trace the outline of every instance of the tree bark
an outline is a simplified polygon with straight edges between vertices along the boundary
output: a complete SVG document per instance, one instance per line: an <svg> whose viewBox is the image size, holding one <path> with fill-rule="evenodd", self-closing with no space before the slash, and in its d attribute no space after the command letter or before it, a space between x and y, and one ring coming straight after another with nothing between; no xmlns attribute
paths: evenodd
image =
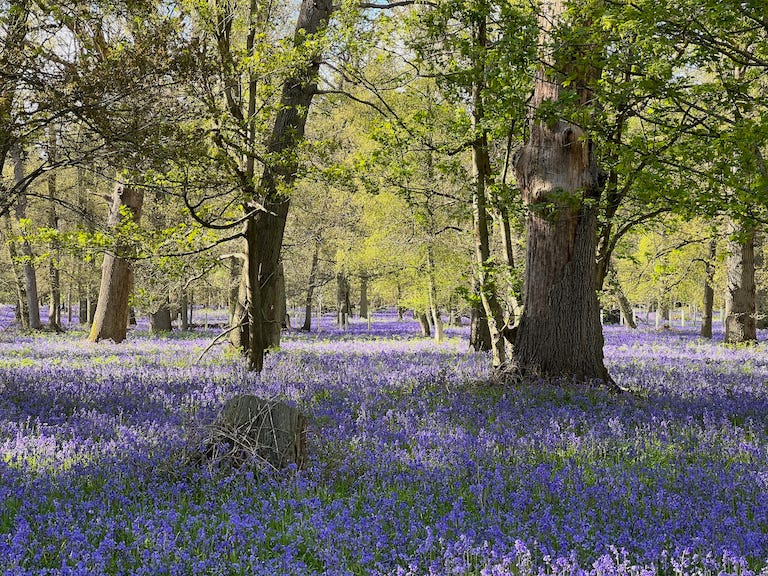
<svg viewBox="0 0 768 576"><path fill-rule="evenodd" d="M755 276L754 252L755 230L754 226L729 220L728 230L730 236L728 241L726 303L727 314L725 325L725 343L748 343L757 341L756 327Z"/></svg>
<svg viewBox="0 0 768 576"><path fill-rule="evenodd" d="M23 261L22 268L27 299L28 321L30 329L40 329L42 326L40 318L37 277L34 262L35 256L30 242L21 229L21 257ZM24 180L24 166L21 149L17 146L12 149L14 168L14 182L18 185ZM19 193L16 208L16 218L19 223L27 218L26 211L27 203L26 193Z"/></svg>
<svg viewBox="0 0 768 576"><path fill-rule="evenodd" d="M305 304L305 315L303 324L301 330L306 331L310 331L311 327L312 303L315 288L317 283L319 267L319 255L321 243L320 238L315 239L311 264L310 273Z"/></svg>
<svg viewBox="0 0 768 576"><path fill-rule="evenodd" d="M180 328L183 332L189 330L190 324L190 305L187 287L181 285L180 304Z"/></svg>
<svg viewBox="0 0 768 576"><path fill-rule="evenodd" d="M338 272L336 277L337 281L337 321L339 328L346 330L349 326L350 295L349 297L350 287L349 282L346 276L343 272Z"/></svg>
<svg viewBox="0 0 768 576"><path fill-rule="evenodd" d="M470 348L477 352L484 351L490 351L492 346L491 341L491 336L484 307L479 300L479 286L475 282L474 289L474 294L477 299L472 301L470 316Z"/></svg>
<svg viewBox="0 0 768 576"><path fill-rule="evenodd" d="M427 247L427 269L428 283L430 311L432 322L434 329L434 338L437 343L442 343L445 339L443 322L438 308L437 299L437 291L435 273L435 262L434 249L431 243Z"/></svg>
<svg viewBox="0 0 768 576"><path fill-rule="evenodd" d="M122 342L126 336L128 321L128 305L133 283L133 272L131 264L127 259L129 248L123 240L118 239L113 251L105 253L102 265L102 274L98 300L89 337L89 341L96 342L103 339L110 339L117 343ZM143 191L118 182L114 190L108 225L113 228L117 228L121 221L121 207L127 209L133 222L139 224L143 200Z"/></svg>
<svg viewBox="0 0 768 576"><path fill-rule="evenodd" d="M422 336L429 337L431 334L430 324L429 319L426 313L420 312L417 316L420 325Z"/></svg>
<svg viewBox="0 0 768 576"><path fill-rule="evenodd" d="M519 325L514 350L516 368L524 374L571 378L581 381L599 379L612 383L603 361L603 337L599 317L599 306L595 288L595 267L597 220L597 207L601 192L598 168L592 142L581 128L563 119L540 119L533 113L530 120L529 140L517 154L515 170L523 201L527 209L526 226L527 236L525 306ZM537 72L531 106L534 111L556 104L566 94L561 75L555 74L554 41L550 33L563 17L567 5L563 0L554 0L546 5L540 20L540 45L547 47L542 55L542 64ZM591 98L590 84L597 71L584 69L573 82L579 102L585 107Z"/></svg>
<svg viewBox="0 0 768 576"><path fill-rule="evenodd" d="M705 338L712 339L714 294L714 289L713 285L715 270L715 262L717 242L717 238L712 238L709 243L708 256L705 265L705 280L703 290L703 305L704 305L701 330L700 335Z"/></svg>
<svg viewBox="0 0 768 576"><path fill-rule="evenodd" d="M369 304L368 299L368 275L366 271L362 271L360 275L360 303L359 314L360 318L367 319L369 314L368 307Z"/></svg>
<svg viewBox="0 0 768 576"><path fill-rule="evenodd" d="M150 313L150 332L154 334L172 332L172 321L169 298L167 296L166 298L155 312Z"/></svg>
<svg viewBox="0 0 768 576"><path fill-rule="evenodd" d="M764 329L768 328L768 283L765 281L768 276L768 272L765 268L766 264L765 253L766 246L765 241L765 229L757 229L755 237L755 270L761 274L761 281L756 281L756 329Z"/></svg>
<svg viewBox="0 0 768 576"><path fill-rule="evenodd" d="M17 301L17 318L23 331L30 329L29 319L28 298L26 292L26 283L23 268L19 263L19 257L14 240L15 236L11 222L11 216L3 218L5 226L6 244L8 248L12 268L14 273Z"/></svg>
<svg viewBox="0 0 768 576"><path fill-rule="evenodd" d="M276 160L264 167L257 189L253 191L255 203L246 203L245 210L250 213L258 206L263 207L247 220L246 249L248 264L249 341L246 353L249 370L260 372L263 366L263 356L268 346L279 346L280 331L273 328L281 325L279 294L277 278L285 226L290 200L282 191L294 184L298 171L297 149L304 138L307 114L316 90L316 84L321 58L319 51L297 69L293 75L284 82L279 107L264 156ZM301 46L308 36L323 30L334 9L332 0L302 0L294 40L295 46Z"/></svg>
<svg viewBox="0 0 768 576"><path fill-rule="evenodd" d="M624 316L627 326L632 329L636 329L637 325L635 321L632 306L625 294L618 279L618 275L612 264L609 264L608 269L608 281L610 289L617 301L622 315Z"/></svg>
<svg viewBox="0 0 768 576"><path fill-rule="evenodd" d="M60 314L61 304L60 273L58 266L59 245L55 239L50 243L49 281L50 287L49 310L49 327L55 331L61 331L61 318ZM48 215L48 227L53 230L58 231L59 220L57 213L57 177L55 171L50 171L47 179L49 200ZM53 165L57 159L57 138L53 124L49 127L48 150L48 162Z"/></svg>
<svg viewBox="0 0 768 576"><path fill-rule="evenodd" d="M0 52L0 69L3 77L0 89L0 175L3 174L7 158L18 145L17 137L14 133L16 123L13 118L14 109L17 105L16 98L18 86L18 80L25 56L25 52L22 48L29 31L28 22L32 3L27 0L11 0L4 13L4 29L3 48ZM12 198L0 198L0 215L4 214L9 207L6 201L10 202Z"/></svg>
<svg viewBox="0 0 768 576"><path fill-rule="evenodd" d="M490 172L487 133L483 127L484 117L483 91L485 90L485 73L484 66L480 64L473 80L472 89L472 126L477 135L472 145L473 189L473 215L475 250L475 259L480 295L491 337L492 362L494 367L500 367L506 360L505 339L503 335L505 324L503 310L496 293L496 287L493 277L488 228L488 216L486 206L486 185ZM475 45L485 50L487 44L486 17L483 13L475 24Z"/></svg>

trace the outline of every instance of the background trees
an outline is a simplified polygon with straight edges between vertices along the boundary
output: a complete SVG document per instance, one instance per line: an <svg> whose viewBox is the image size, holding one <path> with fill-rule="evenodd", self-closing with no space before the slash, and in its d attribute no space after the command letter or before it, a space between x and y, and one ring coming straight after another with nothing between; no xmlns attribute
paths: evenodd
<svg viewBox="0 0 768 576"><path fill-rule="evenodd" d="M474 318L475 346L488 348L497 367L510 357L526 372L603 379L598 302L621 308L625 320L664 326L672 309L724 318L727 342L754 341L760 312L762 226L766 223L765 22L757 6L733 2L685 6L657 1L622 5L598 2L503 3L467 2L303 4L296 9L263 3L94 3L78 6L16 0L5 3L2 17L0 158L7 270L3 285L5 300L16 302L25 327L60 326L72 312L100 338L120 339L130 304L140 314L164 312L166 325L190 326L191 299L199 288L207 304L231 306L229 334L257 371L265 350L278 344L286 309L303 308L292 323L311 330L318 307L343 308L342 321L381 304L409 308L435 338L443 339L445 323L464 315ZM97 315L95 280L100 264L107 271L118 252L137 275L136 291L110 306L104 285ZM116 180L145 198L145 225L132 225L128 207L107 216ZM105 315L113 315L115 331L104 331Z"/></svg>

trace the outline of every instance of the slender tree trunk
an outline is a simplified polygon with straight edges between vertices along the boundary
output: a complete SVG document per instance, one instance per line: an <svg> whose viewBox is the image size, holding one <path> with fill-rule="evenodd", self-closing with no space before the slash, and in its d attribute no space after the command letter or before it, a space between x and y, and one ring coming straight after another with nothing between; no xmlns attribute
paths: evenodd
<svg viewBox="0 0 768 576"><path fill-rule="evenodd" d="M761 275L762 282L756 282L756 329L764 329L768 328L768 283L765 281L768 276L768 272L766 269L765 248L765 229L757 229L755 237L755 265L756 275L759 271Z"/></svg>
<svg viewBox="0 0 768 576"><path fill-rule="evenodd" d="M263 356L267 348L279 345L280 331L273 328L282 324L282 318L276 317L280 312L279 293L277 278L286 220L289 208L289 198L281 190L293 185L299 172L295 151L304 138L307 114L316 90L316 84L321 58L319 51L301 65L283 84L280 105L264 155L275 160L265 166L257 188L253 193L254 199L266 210L259 210L248 221L251 233L246 234L249 267L248 300L253 313L248 315L250 334L247 351L249 369L259 372L263 366ZM294 44L301 47L307 37L324 29L334 8L332 0L302 0L296 27ZM247 202L244 209L249 212L255 207ZM257 307L261 313L255 313ZM258 332L259 338L253 337Z"/></svg>
<svg viewBox="0 0 768 576"><path fill-rule="evenodd" d="M269 342L275 342L274 346L279 345L280 339L280 333L283 328L289 328L287 318L288 310L285 283L284 266L282 260L278 264L277 293L276 299L279 308L275 315L279 321L270 326L271 330L268 339Z"/></svg>
<svg viewBox="0 0 768 576"><path fill-rule="evenodd" d="M133 270L130 262L124 258L130 248L118 240L113 251L105 253L102 265L102 274L98 300L89 337L90 341L95 342L104 339L110 339L117 343L121 342L125 339L129 316L128 306L133 284ZM143 200L143 191L120 183L115 186L108 224L112 228L118 227L121 220L121 207L128 211L133 222L139 224Z"/></svg>
<svg viewBox="0 0 768 576"><path fill-rule="evenodd" d="M24 273L25 289L27 297L27 306L30 329L40 329L42 325L40 320L38 288L35 266L34 262L35 258L30 242L22 229L21 234L21 256L23 260L22 268ZM14 166L14 179L17 186L24 180L24 167L21 150L17 145L12 151ZM27 204L26 194L22 192L18 196L16 208L16 218L19 223L27 218L26 210Z"/></svg>
<svg viewBox="0 0 768 576"><path fill-rule="evenodd" d="M417 316L420 326L422 335L428 338L431 334L431 330L428 314L421 312L417 314Z"/></svg>
<svg viewBox="0 0 768 576"><path fill-rule="evenodd" d="M470 315L470 347L475 351L490 351L492 347L491 336L487 319L485 309L479 299L479 287L476 281L473 289L476 299L472 302Z"/></svg>
<svg viewBox="0 0 768 576"><path fill-rule="evenodd" d="M527 236L525 307L518 329L514 352L517 369L526 374L572 378L583 381L598 379L612 383L603 361L603 339L595 281L597 207L601 192L598 168L592 142L581 128L564 120L540 119L534 112L530 120L529 140L517 154L515 169L523 201L527 208L526 229ZM570 90L563 87L563 78L555 73L554 51L551 30L562 21L566 6L565 0L554 0L546 5L540 20L540 45L544 46L541 65L537 73L531 106L534 111L557 103ZM578 100L585 106L591 97L590 85L597 71L585 69L572 83Z"/></svg>
<svg viewBox="0 0 768 576"><path fill-rule="evenodd" d="M29 322L30 316L28 306L29 301L26 292L26 283L24 273L23 266L19 264L19 257L14 240L16 235L13 231L10 215L3 218L5 227L6 243L8 249L12 268L14 273L17 301L17 314L20 325L23 330L29 330L30 326Z"/></svg>
<svg viewBox="0 0 768 576"><path fill-rule="evenodd" d="M725 324L725 343L745 343L757 341L755 315L756 311L755 296L755 276L754 253L755 228L751 225L745 225L730 219L727 264L726 308L728 311Z"/></svg>
<svg viewBox="0 0 768 576"><path fill-rule="evenodd" d="M512 239L512 230L508 210L503 205L498 212L499 227L501 232L502 248L506 270L507 281L509 286L509 306L507 306L507 318L505 323L508 327L514 325L520 312L520 308L515 279L515 266L514 245Z"/></svg>
<svg viewBox="0 0 768 576"><path fill-rule="evenodd" d="M618 274L612 264L609 264L608 269L608 280L609 288L618 302L621 313L625 319L627 326L632 329L636 329L637 328L631 304L627 298L622 288L618 278Z"/></svg>
<svg viewBox="0 0 768 576"><path fill-rule="evenodd" d="M701 337L712 339L714 294L714 286L713 288L715 269L715 262L717 242L717 238L712 238L709 244L707 260L705 266L705 280L703 290L703 303L704 307L702 316Z"/></svg>
<svg viewBox="0 0 768 576"><path fill-rule="evenodd" d="M503 335L505 324L503 310L497 296L490 256L490 248L488 228L488 216L486 206L486 184L490 173L487 134L482 126L484 121L483 92L485 88L484 80L485 76L484 66L480 65L473 81L472 90L472 125L478 136L472 144L473 188L473 214L475 249L475 261L481 298L491 337L492 361L494 367L500 367L506 360L505 339ZM487 45L486 16L482 15L475 24L475 41L477 46L485 49Z"/></svg>
<svg viewBox="0 0 768 576"><path fill-rule="evenodd" d="M183 332L189 330L190 324L190 304L189 299L188 292L186 287L182 285L181 289L180 302L180 328Z"/></svg>
<svg viewBox="0 0 768 576"><path fill-rule="evenodd" d="M349 307L350 302L349 293L349 282L346 276L343 272L338 272L336 277L337 281L337 320L339 328L346 330L349 326Z"/></svg>
<svg viewBox="0 0 768 576"><path fill-rule="evenodd" d="M305 315L303 324L301 330L306 331L310 331L311 327L312 301L318 278L319 264L319 255L321 243L320 238L315 239L311 264L310 273L305 304Z"/></svg>
<svg viewBox="0 0 768 576"><path fill-rule="evenodd" d="M368 275L366 271L362 271L360 275L360 305L359 312L360 318L364 318L367 319L369 314L368 309L369 304L368 299Z"/></svg>
<svg viewBox="0 0 768 576"><path fill-rule="evenodd" d="M427 270L429 295L430 311L434 328L434 338L437 343L441 343L445 340L444 328L438 307L437 300L437 291L435 273L435 264L434 249L431 243L427 247Z"/></svg>
<svg viewBox="0 0 768 576"><path fill-rule="evenodd" d="M50 245L51 254L49 268L50 297L49 302L49 327L55 331L61 331L61 320L60 313L61 303L60 272L58 266L58 260L59 250L58 241L54 239ZM49 200L48 219L48 227L53 230L58 231L59 220L57 213L57 177L55 171L50 171L47 179ZM48 154L50 163L55 163L57 159L57 145L54 124L50 125L49 131Z"/></svg>

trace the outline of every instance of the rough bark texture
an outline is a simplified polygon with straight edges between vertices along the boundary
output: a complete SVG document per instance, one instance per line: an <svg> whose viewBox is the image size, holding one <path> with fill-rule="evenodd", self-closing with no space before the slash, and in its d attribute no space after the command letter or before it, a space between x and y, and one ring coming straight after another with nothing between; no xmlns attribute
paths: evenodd
<svg viewBox="0 0 768 576"><path fill-rule="evenodd" d="M341 272L339 272L336 277L337 281L337 322L339 327L343 329L347 329L349 325L350 299L350 287L349 282L345 274Z"/></svg>
<svg viewBox="0 0 768 576"><path fill-rule="evenodd" d="M285 226L290 200L281 190L292 186L296 179L298 170L297 149L304 137L307 114L316 90L316 81L322 56L318 52L283 83L279 109L263 155L276 160L265 167L254 194L256 200L264 208L248 219L246 235L248 270L248 345L245 349L250 370L259 372L263 366L263 357L267 347L279 345L279 328L282 323L279 288L277 278ZM296 26L295 45L302 45L306 37L323 29L334 9L332 0L302 0ZM245 209L249 211L254 207L246 203Z"/></svg>
<svg viewBox="0 0 768 576"><path fill-rule="evenodd" d="M608 268L608 282L610 290L618 302L621 313L625 320L627 326L632 329L636 329L637 325L634 319L633 309L622 288L618 278L618 274L611 263Z"/></svg>
<svg viewBox="0 0 768 576"><path fill-rule="evenodd" d="M367 319L369 314L368 307L368 277L367 272L363 271L360 275L360 303L359 314L360 318L364 318Z"/></svg>
<svg viewBox="0 0 768 576"><path fill-rule="evenodd" d="M306 420L303 414L294 407L281 402L271 401L247 394L234 397L225 404L219 416L211 427L210 441L214 445L224 444L226 452L218 455L228 457L236 464L242 464L256 458L277 469L281 469L291 464L301 468L306 460Z"/></svg>
<svg viewBox="0 0 768 576"><path fill-rule="evenodd" d="M22 268L24 277L25 290L27 298L28 323L30 329L40 329L42 326L40 318L38 288L35 265L34 266L35 256L30 242L22 232L21 253L23 260ZM12 153L14 165L14 182L18 185L24 180L24 166L21 149L17 146L13 148ZM16 218L19 223L27 217L26 211L27 203L26 194L20 193L17 200L16 209Z"/></svg>
<svg viewBox="0 0 768 576"><path fill-rule="evenodd" d="M756 308L757 312L756 319L756 329L764 329L768 328L768 272L765 268L766 264L765 252L766 248L764 229L757 229L755 237L755 264L756 274L760 275L759 280L756 280Z"/></svg>
<svg viewBox="0 0 768 576"><path fill-rule="evenodd" d="M756 319L754 247L755 233L754 227L730 221L729 226L730 239L728 243L726 301L727 314L725 324L725 343L744 343L757 341Z"/></svg>
<svg viewBox="0 0 768 576"><path fill-rule="evenodd" d="M30 14L30 9L33 3L27 0L11 0L8 4L8 8L4 8L4 28L3 49L0 49L0 69L2 73L0 80L0 175L3 174L6 160L12 149L18 145L14 131L17 126L13 118L14 110L17 105L18 78L23 65L26 51L21 49L29 32L28 22ZM7 203L12 199L3 197L0 201L1 215L8 209Z"/></svg>
<svg viewBox="0 0 768 576"><path fill-rule="evenodd" d="M49 309L49 327L55 331L61 331L61 299L60 274L57 261L59 250L58 242L54 238L50 245L51 256L49 263L49 282L50 286ZM57 211L57 180L56 171L50 171L47 179L49 199L48 214L48 227L57 231L59 222ZM57 156L57 149L56 134L52 123L49 132L48 154L50 163L56 162Z"/></svg>
<svg viewBox="0 0 768 576"><path fill-rule="evenodd" d="M418 320L420 325L422 336L428 337L431 335L431 331L429 319L426 313L418 313Z"/></svg>
<svg viewBox="0 0 768 576"><path fill-rule="evenodd" d="M306 331L310 331L311 327L312 305L312 301L318 277L319 265L319 255L321 243L319 238L315 240L308 284L305 305L305 315L303 324L301 330Z"/></svg>
<svg viewBox="0 0 768 576"><path fill-rule="evenodd" d="M704 305L700 335L705 338L712 338L714 294L714 290L713 286L715 270L715 262L717 242L716 238L712 238L709 243L708 256L705 265L705 280L703 290L703 305Z"/></svg>
<svg viewBox="0 0 768 576"><path fill-rule="evenodd" d="M486 184L491 172L486 131L482 127L484 120L484 112L483 93L485 89L485 77L484 68L481 64L473 81L472 90L472 127L479 135L472 144L473 188L473 215L475 250L475 261L481 300L490 334L493 366L499 368L506 360L505 340L503 334L505 323L503 309L499 301L493 276L490 254L490 245L488 227L488 215L486 205ZM482 15L475 24L475 44L485 50L487 42L485 15Z"/></svg>
<svg viewBox="0 0 768 576"><path fill-rule="evenodd" d="M190 326L190 309L191 311L190 300L187 288L182 285L180 299L180 328L184 331L188 330Z"/></svg>
<svg viewBox="0 0 768 576"><path fill-rule="evenodd" d="M150 331L153 333L166 333L172 331L172 320L169 300L166 299L155 312L150 313Z"/></svg>
<svg viewBox="0 0 768 576"><path fill-rule="evenodd" d="M435 273L435 259L433 246L430 244L427 248L427 267L430 311L432 322L434 329L434 338L437 343L443 343L445 336L443 322L437 304L437 291Z"/></svg>
<svg viewBox="0 0 768 576"><path fill-rule="evenodd" d="M564 120L538 119L532 115L529 140L516 156L515 170L523 201L527 209L526 224L527 237L525 307L519 326L514 351L516 368L524 374L572 378L582 381L597 379L611 381L603 361L603 340L598 301L595 289L595 266L598 199L601 193L597 163L590 139L579 127ZM547 66L542 65L537 73L531 106L534 110L559 101L565 92L562 82ZM540 19L541 31L540 44L551 50L554 44L549 31L561 20L566 4L562 0L547 3ZM584 71L573 81L579 101L585 106L591 95L588 87L595 71ZM541 59L546 63L554 64L555 57L545 49Z"/></svg>
<svg viewBox="0 0 768 576"><path fill-rule="evenodd" d="M16 249L15 243L11 241L6 241L15 237L12 227L11 220L11 216L3 218L5 227L6 243L8 249L15 280L17 300L17 318L23 331L30 329L29 320L28 298L26 292L26 286L23 268L19 263L19 256Z"/></svg>
<svg viewBox="0 0 768 576"><path fill-rule="evenodd" d="M492 346L491 340L491 336L485 310L481 302L473 300L470 312L470 348L475 351L490 351ZM475 296L479 298L479 286L475 282L474 290Z"/></svg>
<svg viewBox="0 0 768 576"><path fill-rule="evenodd" d="M128 247L118 240L113 252L105 253L102 268L102 275L97 305L89 337L90 341L95 342L104 339L110 339L117 343L121 342L125 339L129 317L128 305L133 283L133 273L131 263L125 258ZM134 222L139 223L143 201L143 191L123 184L117 184L114 190L108 225L115 228L120 222L120 210L122 206L128 209Z"/></svg>

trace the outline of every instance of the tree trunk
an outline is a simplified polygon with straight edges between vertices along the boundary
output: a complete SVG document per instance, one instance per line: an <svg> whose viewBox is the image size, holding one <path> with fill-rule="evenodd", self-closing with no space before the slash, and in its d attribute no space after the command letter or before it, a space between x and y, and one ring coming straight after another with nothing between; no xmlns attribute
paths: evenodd
<svg viewBox="0 0 768 576"><path fill-rule="evenodd" d="M437 343L442 343L445 339L443 322L437 304L437 291L435 273L435 264L434 249L431 243L427 247L427 269L429 296L430 312L434 329L434 338Z"/></svg>
<svg viewBox="0 0 768 576"><path fill-rule="evenodd" d="M183 332L189 330L190 322L190 316L189 314L190 310L190 306L188 294L186 287L182 285L181 289L180 302L180 328Z"/></svg>
<svg viewBox="0 0 768 576"><path fill-rule="evenodd" d="M608 268L608 278L609 288L618 302L621 313L626 321L626 325L632 329L636 329L637 325L635 321L632 307L623 290L619 281L617 272L611 263Z"/></svg>
<svg viewBox="0 0 768 576"><path fill-rule="evenodd" d="M280 325L283 318L276 317L280 309L277 278L285 226L290 200L281 190L292 186L296 179L298 171L297 149L304 138L307 114L316 90L316 81L322 55L318 52L301 65L283 84L280 105L264 155L275 160L265 166L257 188L252 193L256 202L265 209L259 210L246 222L250 232L246 234L249 269L248 296L252 313L248 315L250 336L247 350L248 366L253 371L261 371L266 346L279 346L279 331L272 328ZM302 0L294 40L295 46L303 46L306 36L315 34L324 28L334 8L332 0ZM247 202L244 209L249 213L255 207ZM276 338L275 340L265 338L265 332ZM253 337L258 332L259 338Z"/></svg>
<svg viewBox="0 0 768 576"><path fill-rule="evenodd" d="M766 264L765 253L766 246L765 241L765 233L764 229L757 229L755 237L755 265L756 275L759 271L761 280L756 282L756 329L764 329L768 328L768 281L768 272L765 268Z"/></svg>
<svg viewBox="0 0 768 576"><path fill-rule="evenodd" d="M17 301L17 316L22 330L29 330L30 326L29 322L30 316L28 307L29 301L26 292L26 283L24 273L23 266L19 264L19 257L14 240L15 236L11 222L11 216L3 218L5 226L6 244L8 248L11 262L11 266L14 273Z"/></svg>
<svg viewBox="0 0 768 576"><path fill-rule="evenodd" d="M4 5L3 22L3 39L4 49L0 51L0 70L2 70L2 86L0 100L0 177L4 173L5 163L8 156L18 144L17 137L14 133L16 123L13 118L14 111L18 104L16 100L18 79L22 76L21 70L27 55L23 48L29 29L30 10L33 4L27 0L12 0ZM8 208L6 202L12 199L3 196L0 200L0 215L4 214Z"/></svg>
<svg viewBox="0 0 768 576"><path fill-rule="evenodd" d="M234 326L236 315L239 319L242 315L238 314L238 305L240 293L240 288L244 277L242 259L230 255L229 260L230 264L229 269L229 288L227 292L228 299L229 321L230 326Z"/></svg>
<svg viewBox="0 0 768 576"><path fill-rule="evenodd" d="M89 341L96 342L103 339L110 339L117 343L121 342L125 339L128 322L128 305L133 283L133 273L131 264L126 258L129 247L119 240L115 244L114 251L105 253L102 265L102 274L98 300L89 337ZM118 182L114 190L108 225L113 228L117 228L121 221L121 208L126 209L134 223L139 223L143 201L143 191Z"/></svg>
<svg viewBox="0 0 768 576"><path fill-rule="evenodd" d="M49 280L50 288L49 311L49 327L55 331L61 331L61 319L60 315L61 301L60 276L58 265L58 259L59 249L58 242L55 238L50 245ZM53 230L58 231L57 198L57 177L55 171L50 171L47 179L49 200L48 219L48 227ZM48 161L52 164L56 162L57 150L56 135L53 123L49 129L48 156Z"/></svg>
<svg viewBox="0 0 768 576"><path fill-rule="evenodd" d="M601 194L601 186L593 144L581 128L562 119L541 119L533 112L530 121L529 140L517 154L515 170L523 201L527 208L526 227L527 236L525 306L519 325L514 350L516 368L524 374L572 378L582 381L597 379L612 382L604 365L602 328L599 317L599 306L595 288L595 267L598 200ZM551 31L563 19L566 3L562 0L552 0L540 18L540 44L545 48L537 75L531 104L534 111L556 104L566 93L554 62ZM585 68L572 83L581 104L585 106L591 97L590 85L596 72Z"/></svg>
<svg viewBox="0 0 768 576"><path fill-rule="evenodd" d="M367 319L369 314L368 309L369 302L368 301L368 276L366 271L362 271L360 275L360 303L359 314L360 318Z"/></svg>
<svg viewBox="0 0 768 576"><path fill-rule="evenodd" d="M701 331L700 333L702 337L712 339L712 333L714 296L714 289L713 285L715 270L715 262L717 242L717 238L712 238L709 244L708 255L705 267L705 278L703 294L703 303L704 307L703 311Z"/></svg>
<svg viewBox="0 0 768 576"><path fill-rule="evenodd" d="M349 318L350 300L349 293L350 289L349 282L345 274L341 272L338 272L336 277L337 281L337 321L339 328L346 330L349 326Z"/></svg>
<svg viewBox="0 0 768 576"><path fill-rule="evenodd" d="M431 334L430 324L429 319L426 313L421 312L417 314L417 315L421 330L422 336L429 337Z"/></svg>
<svg viewBox="0 0 768 576"><path fill-rule="evenodd" d="M474 291L476 299L472 301L470 323L470 347L475 351L490 351L492 346L491 340L491 336L484 307L479 300L479 286L475 282Z"/></svg>
<svg viewBox="0 0 768 576"><path fill-rule="evenodd" d="M498 299L497 290L493 277L493 265L491 261L486 202L486 184L490 173L487 133L483 127L484 113L483 92L485 88L484 80L485 76L484 65L479 65L472 86L472 127L478 134L472 145L473 186L472 190L475 251L475 262L482 303L491 337L492 361L494 367L500 367L506 360L505 339L502 332L505 326L503 309ZM475 24L475 45L485 50L487 44L486 17L483 13Z"/></svg>
<svg viewBox="0 0 768 576"><path fill-rule="evenodd" d="M22 267L27 301L29 329L40 329L42 325L40 319L38 289L36 273L34 262L35 257L30 243L23 230L21 230L21 257L23 261ZM24 180L24 167L21 150L17 145L12 151L14 166L14 179L17 186ZM27 218L26 211L27 201L25 193L19 193L16 208L16 216L18 223Z"/></svg>
<svg viewBox="0 0 768 576"><path fill-rule="evenodd" d="M170 302L168 297L164 300L155 312L150 313L150 332L154 334L172 332L172 317L170 307Z"/></svg>
<svg viewBox="0 0 768 576"><path fill-rule="evenodd" d="M730 220L728 228L729 234L727 264L726 308L728 311L725 324L725 343L748 343L757 341L755 315L756 311L755 296L755 276L754 253L755 227L751 225Z"/></svg>
<svg viewBox="0 0 768 576"><path fill-rule="evenodd" d="M311 327L312 301L317 280L319 268L319 255L321 243L320 238L315 238L312 260L305 304L305 315L303 324L301 330L306 331L310 331Z"/></svg>

